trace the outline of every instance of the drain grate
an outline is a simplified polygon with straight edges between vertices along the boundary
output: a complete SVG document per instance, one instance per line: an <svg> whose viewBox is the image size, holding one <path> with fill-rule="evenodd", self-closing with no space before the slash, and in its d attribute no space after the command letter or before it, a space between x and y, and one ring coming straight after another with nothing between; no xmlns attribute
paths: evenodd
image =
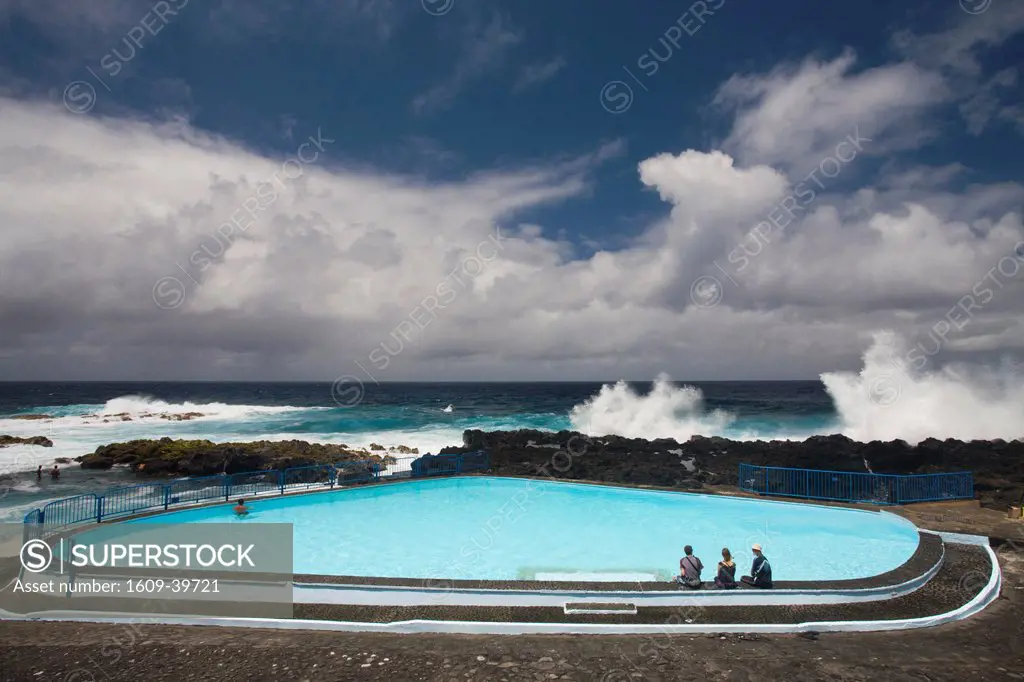
<svg viewBox="0 0 1024 682"><path fill-rule="evenodd" d="M637 615L637 608L634 603L618 602L565 602L563 610L566 615Z"/></svg>

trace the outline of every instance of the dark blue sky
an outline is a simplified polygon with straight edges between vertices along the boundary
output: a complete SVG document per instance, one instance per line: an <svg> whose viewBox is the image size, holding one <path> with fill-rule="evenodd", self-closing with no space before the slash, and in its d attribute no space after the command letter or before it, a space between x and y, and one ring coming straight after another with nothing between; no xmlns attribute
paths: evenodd
<svg viewBox="0 0 1024 682"><path fill-rule="evenodd" d="M1024 154L1024 3L1009 0L811 1L704 0L693 2L582 0L311 0L293 4L263 0L0 0L0 217L7 245L0 253L0 378L332 379L353 358L366 360L488 233L488 223L500 223L510 247L483 276L467 285L459 304L396 360L388 379L652 379L660 371L696 379L810 378L833 368L856 368L875 331L891 329L912 340L924 338L1021 237L1024 200L1020 160ZM1013 273L960 337L942 346L952 355L1022 350L1020 281ZM224 242L217 236L267 173L320 133L329 146L255 223ZM849 134L870 140L787 229L758 237L751 234ZM741 275L735 255L765 251ZM212 241L218 250L196 260Z"/></svg>
<svg viewBox="0 0 1024 682"><path fill-rule="evenodd" d="M858 71L897 59L891 36L900 29L926 33L969 18L954 2L889 2L873 0L854 2L709 0L703 24L696 19L701 3L595 0L488 2L457 0L443 16L432 16L415 0L397 4L366 2L371 10L346 12L343 3L266 11L265 3L230 5L219 11L198 0L173 0L185 5L162 26L157 18L147 22L159 32L139 38L142 48L133 48L125 35L152 11L154 3L135 4L140 11L68 34L47 32L26 15L13 12L0 30L0 61L8 75L26 80L28 88L58 98L67 83L80 79L93 83L99 93L94 115L140 115L158 117L181 111L198 128L224 135L256 150L285 155L294 144L283 132L290 125L298 136L320 127L338 140L331 163L409 173L433 180L461 178L478 171L536 163L589 152L605 141L624 140L627 151L599 171L592 195L523 218L557 222L573 240L611 240L637 232L637 224L665 207L636 181L636 163L659 152L716 148L731 128L731 117L709 106L717 87L735 73L762 73L777 64L813 56L834 60L847 46L856 49ZM958 123L955 104L943 112L950 120L932 149L918 150L918 161L954 157L975 171L971 181L1013 180L1022 144L1010 125L990 126L983 136L969 136ZM467 44L487 38L486 27L495 23L513 39L478 76L467 79L450 100L435 110L417 113L411 103L472 59ZM620 79L630 84L635 97L627 112L614 116L601 107L600 92L607 82ZM518 90L515 86L524 69L556 62L563 64L549 79ZM987 62L1011 64L1023 54L1019 39L986 56ZM672 56L650 77L636 63L649 50ZM99 64L115 51L130 58L115 78ZM675 26L700 27L672 44L659 41ZM110 86L109 92L90 75L90 68ZM622 70L626 67L643 82L639 85Z"/></svg>

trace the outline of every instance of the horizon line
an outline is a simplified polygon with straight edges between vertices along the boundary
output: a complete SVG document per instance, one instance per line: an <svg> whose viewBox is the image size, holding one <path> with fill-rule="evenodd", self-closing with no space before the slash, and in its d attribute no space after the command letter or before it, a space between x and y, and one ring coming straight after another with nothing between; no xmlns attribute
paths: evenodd
<svg viewBox="0 0 1024 682"><path fill-rule="evenodd" d="M201 380L125 379L0 379L0 384L42 384L129 383L201 384L333 384L335 380L270 380L248 379ZM613 379L555 380L509 380L399 380L365 381L363 385L406 384L613 384L623 381L627 383L654 383L657 379ZM670 379L670 383L798 383L821 382L820 377L812 379Z"/></svg>

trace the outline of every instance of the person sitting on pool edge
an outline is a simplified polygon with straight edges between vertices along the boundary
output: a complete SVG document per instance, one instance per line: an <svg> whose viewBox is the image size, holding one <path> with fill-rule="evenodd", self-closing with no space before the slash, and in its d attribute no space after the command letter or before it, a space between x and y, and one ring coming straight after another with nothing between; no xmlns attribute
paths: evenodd
<svg viewBox="0 0 1024 682"><path fill-rule="evenodd" d="M704 566L698 557L693 556L693 547L687 544L684 548L684 556L680 561L680 575L675 579L680 583L692 589L698 589L702 587L702 582L700 578L700 574Z"/></svg>
<svg viewBox="0 0 1024 682"><path fill-rule="evenodd" d="M718 564L718 571L714 583L717 588L724 589L733 589L737 587L737 583L735 580L736 564L732 559L729 548L722 548L722 555L723 559Z"/></svg>
<svg viewBox="0 0 1024 682"><path fill-rule="evenodd" d="M244 516L248 514L250 510L246 505L244 499L239 498L237 502L233 509L237 516Z"/></svg>
<svg viewBox="0 0 1024 682"><path fill-rule="evenodd" d="M770 565L767 559L763 554L760 544L755 544L751 547L755 557L752 564L751 576L742 576L741 580L745 584L760 588L772 588L772 574Z"/></svg>

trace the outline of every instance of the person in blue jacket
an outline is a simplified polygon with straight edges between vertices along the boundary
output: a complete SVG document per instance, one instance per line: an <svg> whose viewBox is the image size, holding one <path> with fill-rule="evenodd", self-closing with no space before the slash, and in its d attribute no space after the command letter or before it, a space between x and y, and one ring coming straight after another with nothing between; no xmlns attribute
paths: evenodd
<svg viewBox="0 0 1024 682"><path fill-rule="evenodd" d="M760 544L753 544L752 549L754 557L750 576L744 576L740 579L745 584L760 588L772 588L772 574L771 567L767 559L763 554Z"/></svg>

